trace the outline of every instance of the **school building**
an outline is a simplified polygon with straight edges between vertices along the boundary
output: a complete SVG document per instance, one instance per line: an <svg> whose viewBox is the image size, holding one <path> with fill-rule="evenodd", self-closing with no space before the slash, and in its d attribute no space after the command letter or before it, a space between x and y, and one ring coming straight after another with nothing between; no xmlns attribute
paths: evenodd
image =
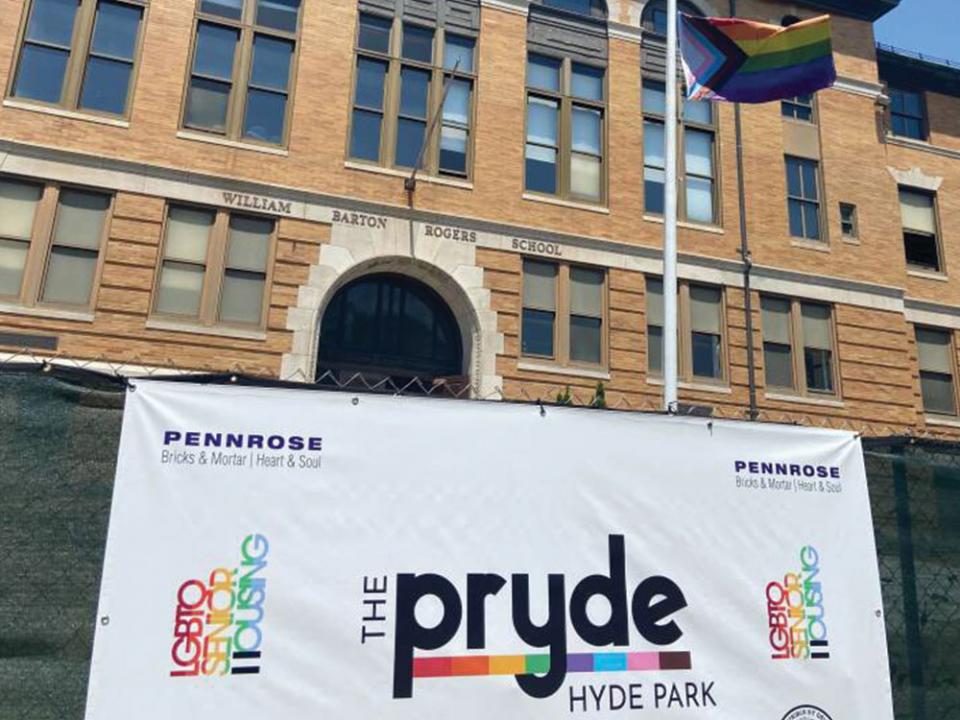
<svg viewBox="0 0 960 720"><path fill-rule="evenodd" d="M607 406L656 410L661 392L665 1L653 0L0 0L0 362L29 357L146 371L232 372L307 383L388 382L459 388L476 398L543 399L604 395ZM960 66L876 44L872 25L899 0L680 0L683 12L785 24L832 13L837 85L815 95L743 108L741 174L732 105L685 101L679 123L680 401L720 416L761 418L856 428L868 434L960 435L957 340L960 307Z"/></svg>

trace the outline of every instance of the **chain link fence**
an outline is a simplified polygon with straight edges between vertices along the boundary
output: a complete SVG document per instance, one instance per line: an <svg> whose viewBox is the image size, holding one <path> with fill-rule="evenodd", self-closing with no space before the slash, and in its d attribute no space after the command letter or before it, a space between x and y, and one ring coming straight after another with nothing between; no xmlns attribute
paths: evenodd
<svg viewBox="0 0 960 720"><path fill-rule="evenodd" d="M960 448L957 444L908 438L866 439L864 445L885 610L895 708L897 720L954 720L960 717L960 659L954 649L960 644Z"/></svg>
<svg viewBox="0 0 960 720"><path fill-rule="evenodd" d="M264 379L237 373L202 374L95 363L59 362L22 357L0 363L0 588L0 720L80 720L83 715L96 608L127 374L163 377L172 382L212 382L489 400L503 400L500 390L482 399L468 383L455 381L428 382L329 374L313 385ZM898 720L957 720L960 716L960 662L955 651L960 635L960 444L903 436L901 427L895 437L868 437L864 443L884 601L896 715ZM601 385L589 392L573 392L564 387L528 393L512 401L630 410L657 410L653 401L648 407L626 407L609 402ZM760 421L778 421L768 413Z"/></svg>
<svg viewBox="0 0 960 720"><path fill-rule="evenodd" d="M518 402L601 408L621 411L662 413L662 402L657 386L651 385L647 393L616 391L600 380L587 387L573 383L513 382L508 389L497 387L482 392L465 377L424 380L417 377L377 376L339 371L326 371L319 378L307 377L300 370L288 376L259 375L240 365L225 369L223 364L211 360L210 364L183 369L171 357L163 367L134 361L119 363L104 359L82 359L40 354L27 349L12 353L0 353L0 372L25 366L57 370L95 372L123 380L130 377L162 378L168 380L197 381L202 378L225 382L267 385L305 389L324 389L479 400ZM807 413L802 407L790 411L761 407L753 421L850 431L865 437L886 437L907 435L917 438L943 439L944 432L929 432L907 424L845 417L833 409ZM748 408L732 403L718 402L709 406L680 403L679 414L697 415L729 420L750 420ZM944 428L947 434L955 432L952 428Z"/></svg>

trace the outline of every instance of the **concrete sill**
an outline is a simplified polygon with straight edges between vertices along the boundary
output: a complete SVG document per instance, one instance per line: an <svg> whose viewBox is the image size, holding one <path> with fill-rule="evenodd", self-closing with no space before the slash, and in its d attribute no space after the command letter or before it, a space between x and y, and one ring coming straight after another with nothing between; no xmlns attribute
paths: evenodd
<svg viewBox="0 0 960 720"><path fill-rule="evenodd" d="M844 408L844 403L839 400L830 399L779 393L765 393L765 399L770 401L810 405L825 407L840 408Z"/></svg>
<svg viewBox="0 0 960 720"><path fill-rule="evenodd" d="M556 206L607 215L611 214L609 208L603 206L564 200L552 197L525 192L521 195L523 200L542 203Z"/></svg>
<svg viewBox="0 0 960 720"><path fill-rule="evenodd" d="M830 253L831 249L828 243L820 241L791 240L791 246L802 249L812 250L817 252Z"/></svg>
<svg viewBox="0 0 960 720"><path fill-rule="evenodd" d="M5 107L81 121L122 128L129 128L130 124L128 120L69 110L57 107L43 105L12 99L5 99L2 104Z"/></svg>
<svg viewBox="0 0 960 720"><path fill-rule="evenodd" d="M960 429L960 418L954 418L943 416L926 415L925 420L928 425L956 428Z"/></svg>
<svg viewBox="0 0 960 720"><path fill-rule="evenodd" d="M396 169L353 161L346 161L343 166L348 169L405 179L409 177L411 173ZM473 183L469 181L418 173L416 181L468 190L474 189Z"/></svg>
<svg viewBox="0 0 960 720"><path fill-rule="evenodd" d="M235 149L248 151L277 156L285 157L289 156L289 152L282 148L255 144L230 140L216 136L188 130L181 130L176 133L177 138L190 141L201 142Z"/></svg>
<svg viewBox="0 0 960 720"><path fill-rule="evenodd" d="M39 306L30 307L7 303L0 303L0 314L9 314L33 317L88 323L93 323L95 318L94 313L86 310L70 310Z"/></svg>
<svg viewBox="0 0 960 720"><path fill-rule="evenodd" d="M688 221L678 221L677 226L681 228L718 235L725 235L725 230L721 226L687 222ZM661 216L644 214L642 218L646 221L660 224L664 224L664 218Z"/></svg>
<svg viewBox="0 0 960 720"><path fill-rule="evenodd" d="M732 394L732 390L729 386L706 383L699 383L678 381L678 389L700 392L728 395ZM647 384L653 386L662 387L664 383L662 378L658 377L648 377Z"/></svg>
<svg viewBox="0 0 960 720"><path fill-rule="evenodd" d="M610 375L609 371L584 368L559 366L548 363L537 363L520 361L517 366L518 370L521 370L574 377L579 377L600 380L610 380Z"/></svg>
<svg viewBox="0 0 960 720"><path fill-rule="evenodd" d="M256 341L266 340L268 334L262 330L249 330L238 328L219 326L206 326L159 319L148 319L145 324L145 328L156 330L223 337Z"/></svg>
<svg viewBox="0 0 960 720"><path fill-rule="evenodd" d="M782 117L783 122L804 127L817 127L818 123L814 120L803 120L798 118L783 116Z"/></svg>
<svg viewBox="0 0 960 720"><path fill-rule="evenodd" d="M929 271L915 270L907 268L907 275L913 277L943 282L948 282L949 280L948 276L944 274Z"/></svg>
<svg viewBox="0 0 960 720"><path fill-rule="evenodd" d="M901 137L888 132L885 139L887 143L893 145L956 159L960 159L960 151L954 149L932 144L927 141L922 141L911 138Z"/></svg>

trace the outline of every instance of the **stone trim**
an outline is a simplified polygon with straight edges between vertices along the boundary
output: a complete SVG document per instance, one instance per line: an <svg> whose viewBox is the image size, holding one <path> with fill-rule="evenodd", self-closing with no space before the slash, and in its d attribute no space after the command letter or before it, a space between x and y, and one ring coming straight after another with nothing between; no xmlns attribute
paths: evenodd
<svg viewBox="0 0 960 720"><path fill-rule="evenodd" d="M886 95L884 86L881 84L847 76L838 76L838 77L832 89L851 94L870 98L876 102L884 102L888 100Z"/></svg>
<svg viewBox="0 0 960 720"><path fill-rule="evenodd" d="M642 44L642 28L614 21L608 21L608 35L611 39L615 39L638 44Z"/></svg>
<svg viewBox="0 0 960 720"><path fill-rule="evenodd" d="M594 205L586 203L576 202L563 199L534 193L524 192L521 198L526 201L537 202L589 212L601 214L609 215L610 211L608 207L604 205Z"/></svg>
<svg viewBox="0 0 960 720"><path fill-rule="evenodd" d="M904 315L907 322L912 324L955 329L960 329L960 307L944 305L927 301L910 298L905 298L905 304Z"/></svg>
<svg viewBox="0 0 960 720"><path fill-rule="evenodd" d="M726 231L722 225L709 225L700 223L678 220L677 227L717 235L725 235ZM664 224L664 218L661 216L645 214L641 217L645 221L658 224Z"/></svg>
<svg viewBox="0 0 960 720"><path fill-rule="evenodd" d="M481 8L492 8L503 11L522 15L526 16L529 11L529 0L480 0Z"/></svg>
<svg viewBox="0 0 960 720"><path fill-rule="evenodd" d="M212 135L186 130L181 130L176 133L176 137L183 140L206 143L216 145L242 150L284 157L289 156L289 152L285 149L280 147L273 147L251 143L231 140Z"/></svg>
<svg viewBox="0 0 960 720"><path fill-rule="evenodd" d="M949 277L944 273L912 269L908 264L907 275L912 277L939 282L949 282Z"/></svg>
<svg viewBox="0 0 960 720"><path fill-rule="evenodd" d="M694 382L680 380L678 383L678 388L697 392L711 393L723 395L731 395L733 391L729 384ZM648 376L646 382L648 386L662 387L664 383L662 375Z"/></svg>
<svg viewBox="0 0 960 720"><path fill-rule="evenodd" d="M899 185L916 188L933 192L937 192L943 183L943 177L928 175L918 167L905 171L889 166L887 166L888 171L897 183Z"/></svg>
<svg viewBox="0 0 960 720"><path fill-rule="evenodd" d="M496 373L496 358L504 349L504 337L497 328L497 313L492 307L492 292L484 287L484 270L476 261L476 245L470 234L458 240L438 236L428 224L391 217L376 223L359 225L336 222L332 226L330 243L322 246L318 262L311 267L307 284L300 286L297 304L287 310L287 329L293 332L293 349L282 357L281 374L283 378L311 382L316 373L320 326L324 310L336 292L351 280L373 272L397 272L423 281L441 295L455 316L461 331L465 369L470 378L474 395L485 398L500 390L503 381Z"/></svg>
<svg viewBox="0 0 960 720"><path fill-rule="evenodd" d="M909 138L904 138L887 133L885 137L885 142L890 145L917 150L954 159L960 159L960 151Z"/></svg>
<svg viewBox="0 0 960 720"><path fill-rule="evenodd" d="M120 128L129 128L131 124L128 120L69 110L59 107L43 105L26 101L15 100L9 98L2 101L2 107L44 114Z"/></svg>
<svg viewBox="0 0 960 720"><path fill-rule="evenodd" d="M93 323L95 319L94 313L86 310L73 310L41 306L28 306L5 302L0 302L0 314L6 314L76 322Z"/></svg>
<svg viewBox="0 0 960 720"><path fill-rule="evenodd" d="M476 234L475 246L536 255L538 245L548 252L547 256L639 272L660 274L663 270L660 249L599 238L574 235L468 217L461 217L272 185L213 176L133 162L96 157L59 149L0 140L0 173L5 173L228 208L237 208L236 194L253 196L254 205L242 205L266 214L334 225L355 213L362 222L372 217L379 223L431 224L463 229ZM755 265L753 272L755 289L897 312L903 312L903 289L841 278ZM682 278L742 287L742 262L692 254L681 254L679 271Z"/></svg>
<svg viewBox="0 0 960 720"><path fill-rule="evenodd" d="M840 400L813 397L786 393L766 392L764 396L766 400L774 402L792 403L837 408L844 408L844 402Z"/></svg>
<svg viewBox="0 0 960 720"><path fill-rule="evenodd" d="M383 166L348 160L344 162L344 167L351 170L407 179L409 178L411 173ZM418 173L416 177L416 181L468 190L472 190L474 186L472 181L454 179L440 176Z"/></svg>
<svg viewBox="0 0 960 720"><path fill-rule="evenodd" d="M927 425L939 426L955 428L960 428L960 419L946 416L940 416L929 414L925 414L925 421Z"/></svg>
<svg viewBox="0 0 960 720"><path fill-rule="evenodd" d="M601 370L588 368L574 367L567 367L546 363L540 363L521 360L516 364L519 371L525 371L574 377L602 380L610 380L612 374L607 370Z"/></svg>
<svg viewBox="0 0 960 720"><path fill-rule="evenodd" d="M205 326L187 322L181 322L152 318L148 318L144 324L147 329L212 336L258 341L263 341L267 339L267 332L263 330L253 330L224 326Z"/></svg>

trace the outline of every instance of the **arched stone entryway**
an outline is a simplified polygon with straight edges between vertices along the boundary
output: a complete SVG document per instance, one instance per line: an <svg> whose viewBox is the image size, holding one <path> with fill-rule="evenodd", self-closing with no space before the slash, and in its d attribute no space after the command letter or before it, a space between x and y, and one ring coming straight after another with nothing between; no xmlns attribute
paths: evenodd
<svg viewBox="0 0 960 720"><path fill-rule="evenodd" d="M502 382L496 371L496 356L503 351L503 335L497 329L497 313L491 308L491 293L483 284L483 268L476 263L476 248L473 244L427 235L419 223L410 224L404 220L388 218L385 227L332 226L330 243L322 247L318 263L311 268L308 284L299 288L297 305L288 309L287 326L293 333L293 348L283 358L281 373L283 379L313 382L317 376L321 332L325 311L341 289L362 277L377 274L399 275L420 282L441 298L455 319L460 334L462 375L467 379L473 396L493 399L499 396Z"/></svg>

